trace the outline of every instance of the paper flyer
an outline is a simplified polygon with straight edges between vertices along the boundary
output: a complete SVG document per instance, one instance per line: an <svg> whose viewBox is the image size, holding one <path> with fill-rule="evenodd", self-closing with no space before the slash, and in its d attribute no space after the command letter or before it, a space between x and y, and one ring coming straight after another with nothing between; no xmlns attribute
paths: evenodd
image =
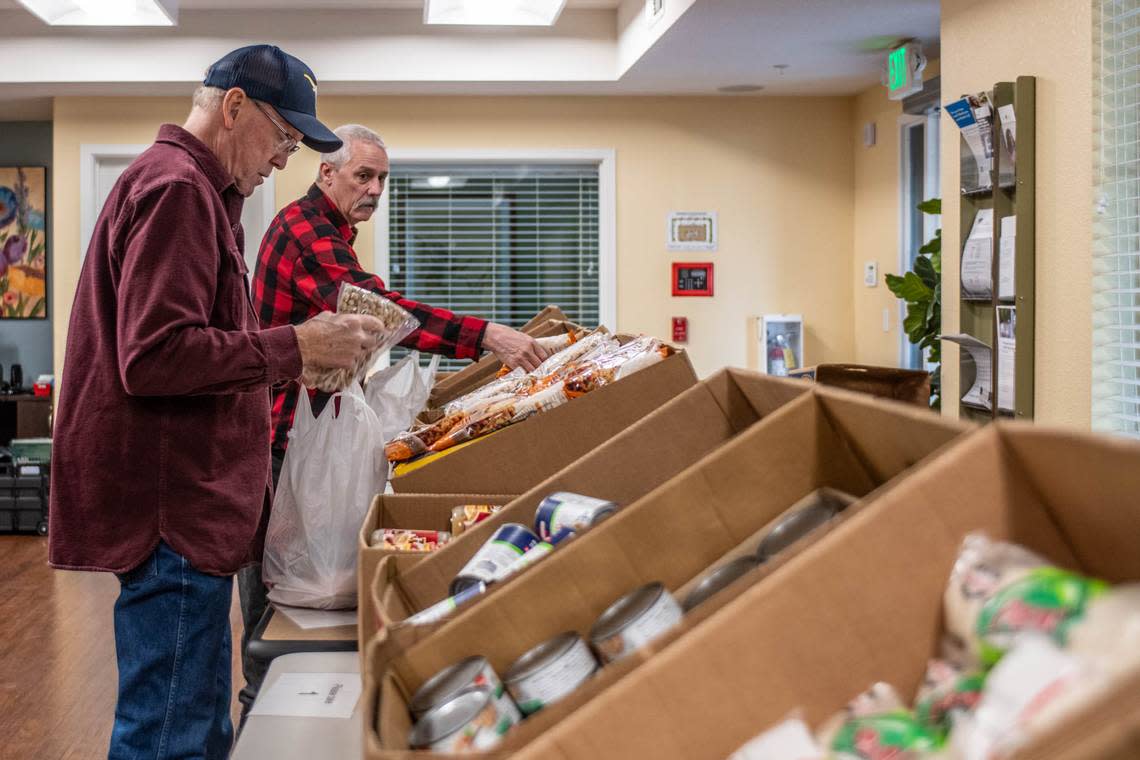
<svg viewBox="0 0 1140 760"><path fill-rule="evenodd" d="M271 715L293 717L351 718L362 689L360 673L283 673L267 687L262 688L250 712L251 715Z"/></svg>
<svg viewBox="0 0 1140 760"><path fill-rule="evenodd" d="M1015 408L1016 333L1016 308L1012 306L997 306L998 342L998 381L997 398L999 410L1013 412Z"/></svg>
<svg viewBox="0 0 1140 760"><path fill-rule="evenodd" d="M1003 167L1008 163L1009 175L1013 175L1016 162L1016 119L1013 105L1003 105L998 108L1001 144L1003 152ZM1005 170L1001 173L1005 176Z"/></svg>
<svg viewBox="0 0 1140 760"><path fill-rule="evenodd" d="M998 289L999 299L1012 301L1015 297L1015 263L1016 241L1016 216L1011 216L1001 218L1000 225L999 256L999 285Z"/></svg>
<svg viewBox="0 0 1140 760"><path fill-rule="evenodd" d="M983 94L964 97L945 106L946 111L959 127L973 158L977 173L976 186L966 190L985 189L992 187L991 173L993 156L992 133L992 114L987 97Z"/></svg>
<svg viewBox="0 0 1140 760"><path fill-rule="evenodd" d="M966 350L976 366L976 373L974 382L970 389L960 398L963 403L988 409L992 409L992 350L990 346L972 336L963 334L942 335L940 339L956 343Z"/></svg>
<svg viewBox="0 0 1140 760"><path fill-rule="evenodd" d="M963 250L961 265L961 286L963 298L990 300L993 291L992 276L993 209L979 209Z"/></svg>

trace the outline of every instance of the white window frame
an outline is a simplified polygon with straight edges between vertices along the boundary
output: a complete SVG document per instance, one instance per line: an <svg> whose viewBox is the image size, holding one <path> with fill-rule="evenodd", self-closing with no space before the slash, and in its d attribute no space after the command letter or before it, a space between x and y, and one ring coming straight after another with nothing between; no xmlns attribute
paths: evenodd
<svg viewBox="0 0 1140 760"><path fill-rule="evenodd" d="M924 114L903 114L898 117L899 149L898 258L898 272L902 274L911 268L908 246L912 234L909 210L917 203L940 195L939 119L940 111L934 110ZM922 125L924 143L923 198L915 199L908 193L910 142L911 129L917 125ZM906 312L905 302L899 299L897 313L899 333L898 358L898 367L909 367L911 344L903 328ZM922 239L927 242L941 225L941 216L924 215ZM934 370L934 365L924 362L926 371Z"/></svg>
<svg viewBox="0 0 1140 760"><path fill-rule="evenodd" d="M390 149L388 153L392 168L431 164L480 165L557 164L580 164L597 166L599 179L599 322L610 330L617 332L616 217L616 180L615 151L611 149L484 150L480 149ZM374 268L386 282L390 280L389 213L388 191L387 186L380 203L374 245ZM405 293L408 298L416 299L416 293Z"/></svg>

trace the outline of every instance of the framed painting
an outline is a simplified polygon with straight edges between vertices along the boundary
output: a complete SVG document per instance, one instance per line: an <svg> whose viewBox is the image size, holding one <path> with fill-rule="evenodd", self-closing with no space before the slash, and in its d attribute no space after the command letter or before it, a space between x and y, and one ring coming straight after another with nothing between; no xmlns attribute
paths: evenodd
<svg viewBox="0 0 1140 760"><path fill-rule="evenodd" d="M0 167L0 319L46 319L48 315L47 305L46 196L46 167Z"/></svg>

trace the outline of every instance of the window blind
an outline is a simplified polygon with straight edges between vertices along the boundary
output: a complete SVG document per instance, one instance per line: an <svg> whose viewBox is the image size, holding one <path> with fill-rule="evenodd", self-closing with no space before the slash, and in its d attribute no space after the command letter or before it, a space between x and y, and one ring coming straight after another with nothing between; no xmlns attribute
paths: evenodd
<svg viewBox="0 0 1140 760"><path fill-rule="evenodd" d="M559 305L571 320L594 327L599 321L599 173L596 165L424 165L396 166L389 177L389 285L413 300L518 327L548 304ZM467 363L444 360L440 369L455 369ZM395 349L393 361L406 353L403 349Z"/></svg>
<svg viewBox="0 0 1140 760"><path fill-rule="evenodd" d="M1140 437L1140 247L1140 0L1097 0L1094 26L1096 59L1094 70L1097 181L1100 187L1094 225L1093 286L1093 346L1092 421L1094 429Z"/></svg>

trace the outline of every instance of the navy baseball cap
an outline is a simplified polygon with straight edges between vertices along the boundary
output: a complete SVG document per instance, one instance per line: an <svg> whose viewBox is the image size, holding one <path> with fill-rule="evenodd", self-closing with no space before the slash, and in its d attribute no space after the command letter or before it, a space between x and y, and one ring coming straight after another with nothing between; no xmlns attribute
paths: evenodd
<svg viewBox="0 0 1140 760"><path fill-rule="evenodd" d="M236 87L241 88L249 98L272 105L288 123L303 134L302 142L311 149L324 153L338 150L343 142L329 129L316 118L317 82L312 70L300 60L271 45L262 44L240 48L229 53L208 68L203 85L227 90Z"/></svg>

